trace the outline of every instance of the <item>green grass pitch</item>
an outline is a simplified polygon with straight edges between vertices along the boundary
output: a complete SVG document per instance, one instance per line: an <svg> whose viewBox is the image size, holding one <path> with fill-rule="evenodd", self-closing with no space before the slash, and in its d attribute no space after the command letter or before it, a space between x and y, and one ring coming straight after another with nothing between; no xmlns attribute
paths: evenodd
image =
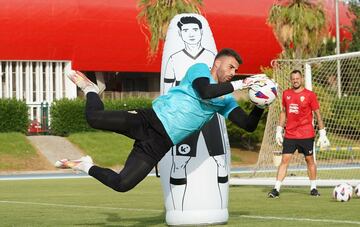
<svg viewBox="0 0 360 227"><path fill-rule="evenodd" d="M72 179L22 180L0 181L0 211L1 221L0 226L155 226L166 226L162 191L159 178L148 177L134 189L126 193L119 193L111 190L95 180L90 178ZM319 188L322 195L317 198L309 197L309 187L282 187L281 198L277 199L268 199L266 196L271 187L249 186L236 186L230 187L229 216L228 226L360 226L360 199L356 198L344 203L334 201L331 197L332 188Z"/></svg>

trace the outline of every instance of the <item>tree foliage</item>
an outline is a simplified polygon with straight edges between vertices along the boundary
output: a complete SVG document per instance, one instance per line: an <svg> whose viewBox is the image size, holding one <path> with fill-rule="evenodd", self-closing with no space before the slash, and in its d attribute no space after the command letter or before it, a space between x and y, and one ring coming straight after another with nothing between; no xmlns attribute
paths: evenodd
<svg viewBox="0 0 360 227"><path fill-rule="evenodd" d="M350 42L349 41L349 46L348 51L351 52L360 51L360 7L359 3L360 4L358 0L351 0L349 3L349 7L348 7L350 12L353 16L352 20L351 21L351 27L349 28L348 29L352 36L352 38Z"/></svg>
<svg viewBox="0 0 360 227"><path fill-rule="evenodd" d="M270 9L268 20L268 24L273 27L275 35L283 50L280 56L282 58L299 59L303 58L316 57L326 34L328 24L322 1L318 0L278 0Z"/></svg>
<svg viewBox="0 0 360 227"><path fill-rule="evenodd" d="M165 39L167 29L171 19L176 15L182 13L201 13L200 8L202 5L202 0L139 0L138 7L140 11L138 15L138 20L141 26L149 32L144 32L145 35L149 43L149 57L155 57L159 47L159 42Z"/></svg>

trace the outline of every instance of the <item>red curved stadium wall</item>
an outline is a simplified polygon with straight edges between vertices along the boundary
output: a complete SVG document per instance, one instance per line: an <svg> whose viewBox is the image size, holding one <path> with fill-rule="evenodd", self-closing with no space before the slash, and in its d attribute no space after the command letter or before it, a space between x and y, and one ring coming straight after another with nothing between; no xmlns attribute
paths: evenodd
<svg viewBox="0 0 360 227"><path fill-rule="evenodd" d="M0 0L0 59L5 60L72 60L73 68L86 71L160 72L161 49L159 56L150 63L147 59L147 43L136 18L138 11L136 7L136 0L93 0L89 1L73 0ZM268 66L281 50L269 26L265 24L270 6L273 4L274 0L204 0L204 14L211 26L218 49L225 47L235 48L243 57L244 63L240 69L240 73L258 73L260 66ZM344 6L340 3L342 20L348 24L350 20L345 17ZM332 0L328 0L328 9L332 9Z"/></svg>

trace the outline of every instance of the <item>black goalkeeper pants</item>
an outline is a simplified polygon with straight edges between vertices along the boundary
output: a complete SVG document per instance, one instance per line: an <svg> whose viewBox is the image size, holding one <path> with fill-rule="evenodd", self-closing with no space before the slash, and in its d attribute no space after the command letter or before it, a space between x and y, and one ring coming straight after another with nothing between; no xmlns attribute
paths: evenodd
<svg viewBox="0 0 360 227"><path fill-rule="evenodd" d="M89 91L86 97L86 109L85 111L86 119L90 126L96 129L111 131L125 135L135 140L133 148L128 157L122 170L118 173L110 169L97 166L90 167L89 175L95 178L107 186L119 192L125 192L135 187L138 183L144 179L153 168L173 145L162 124L152 109L148 109L128 111L105 111L104 106L98 94Z"/></svg>

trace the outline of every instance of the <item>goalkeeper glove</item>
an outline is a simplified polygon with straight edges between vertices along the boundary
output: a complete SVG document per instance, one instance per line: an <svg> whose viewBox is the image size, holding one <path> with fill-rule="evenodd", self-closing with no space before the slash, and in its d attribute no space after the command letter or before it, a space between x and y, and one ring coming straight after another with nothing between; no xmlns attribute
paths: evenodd
<svg viewBox="0 0 360 227"><path fill-rule="evenodd" d="M320 130L319 131L319 138L317 142L317 146L319 146L321 148L325 148L330 146L330 143L326 135L326 131L325 128Z"/></svg>
<svg viewBox="0 0 360 227"><path fill-rule="evenodd" d="M236 90L240 90L248 88L257 83L259 83L264 81L269 78L264 74L257 74L246 78L243 80L232 81L231 83L235 91Z"/></svg>
<svg viewBox="0 0 360 227"><path fill-rule="evenodd" d="M283 142L283 127L279 126L277 126L276 131L276 141L279 146L282 146Z"/></svg>

